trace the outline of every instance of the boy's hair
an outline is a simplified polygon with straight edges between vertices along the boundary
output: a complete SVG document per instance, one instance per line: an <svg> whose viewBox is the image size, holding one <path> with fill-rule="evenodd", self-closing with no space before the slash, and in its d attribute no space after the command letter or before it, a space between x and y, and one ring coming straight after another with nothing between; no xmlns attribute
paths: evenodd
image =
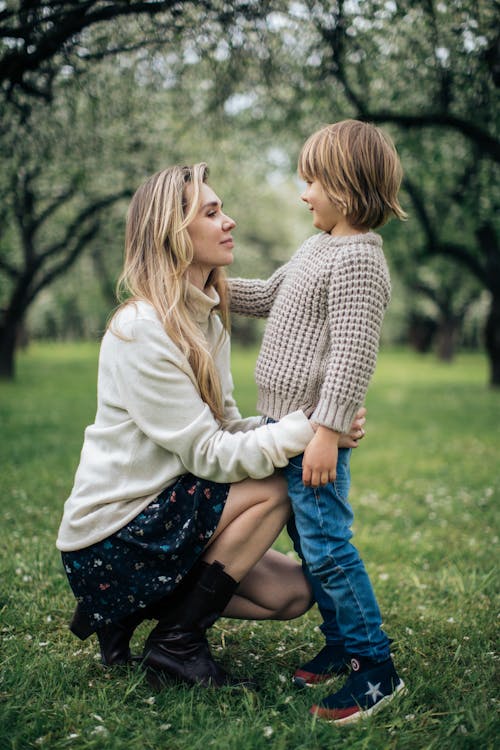
<svg viewBox="0 0 500 750"><path fill-rule="evenodd" d="M355 120L346 120L323 127L308 138L300 153L298 165L299 176L307 182L319 181L330 199L342 212L352 226L368 229L380 227L387 222L391 214L402 220L407 218L397 199L403 173L400 161L392 140L378 128L370 124Z"/></svg>

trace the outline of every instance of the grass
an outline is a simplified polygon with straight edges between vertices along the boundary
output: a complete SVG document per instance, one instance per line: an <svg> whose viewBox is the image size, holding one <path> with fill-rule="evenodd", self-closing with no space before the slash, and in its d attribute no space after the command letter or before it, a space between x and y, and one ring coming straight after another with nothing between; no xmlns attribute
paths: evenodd
<svg viewBox="0 0 500 750"><path fill-rule="evenodd" d="M378 749L493 750L499 741L495 641L498 613L498 587L494 569L499 536L497 503L499 494L500 393L486 389L486 362L481 355L461 355L451 367L403 351L383 352L369 395L367 438L353 456L352 502L356 511L355 539L371 574L384 615L386 629L395 640L395 658L409 693L367 722L339 729L312 719L306 711L320 691L293 691L289 677L295 666L321 645L316 611L289 623L245 623L222 620L211 630L211 643L224 664L243 674L252 674L263 684L259 694L174 688L153 695L136 669L103 670L98 664L95 638L80 644L68 631L67 622L73 603L54 543L63 503L70 489L85 426L94 416L97 347L89 345L35 345L20 356L17 382L0 386L1 461L0 652L0 750L29 748L131 750L219 750ZM234 374L241 411L252 414L255 401L253 374L255 351L235 351ZM138 629L133 645L138 652L148 627ZM276 545L285 552L290 547L284 534Z"/></svg>

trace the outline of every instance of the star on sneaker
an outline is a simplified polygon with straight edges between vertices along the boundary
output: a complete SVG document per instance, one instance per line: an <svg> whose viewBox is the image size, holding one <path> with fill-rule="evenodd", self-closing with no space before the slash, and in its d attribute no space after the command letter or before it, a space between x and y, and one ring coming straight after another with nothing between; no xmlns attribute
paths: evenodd
<svg viewBox="0 0 500 750"><path fill-rule="evenodd" d="M360 657L351 659L352 671L341 690L323 699L319 704L311 706L310 713L335 724L347 724L369 716L395 697L404 691L404 683L398 676L391 658L381 663L377 663L369 659Z"/></svg>
<svg viewBox="0 0 500 750"><path fill-rule="evenodd" d="M370 688L366 691L365 695L370 696L375 704L378 696L383 697L384 695L380 690L380 682L376 685L372 685L372 683L368 681L368 686Z"/></svg>

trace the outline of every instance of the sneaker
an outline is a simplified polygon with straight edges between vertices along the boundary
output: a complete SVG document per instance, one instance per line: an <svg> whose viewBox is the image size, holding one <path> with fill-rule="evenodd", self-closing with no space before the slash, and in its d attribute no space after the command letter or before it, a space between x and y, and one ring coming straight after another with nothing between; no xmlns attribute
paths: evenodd
<svg viewBox="0 0 500 750"><path fill-rule="evenodd" d="M292 678L293 683L299 687L309 687L326 682L337 676L345 674L349 671L348 665L349 659L342 646L326 644L321 650L313 659L307 662L297 669Z"/></svg>
<svg viewBox="0 0 500 750"><path fill-rule="evenodd" d="M404 690L404 683L398 676L391 658L381 663L377 663L369 659L361 657L353 657L350 661L352 671L343 687L337 692L325 698L317 705L312 706L310 713L335 724L347 724L369 716L387 703Z"/></svg>

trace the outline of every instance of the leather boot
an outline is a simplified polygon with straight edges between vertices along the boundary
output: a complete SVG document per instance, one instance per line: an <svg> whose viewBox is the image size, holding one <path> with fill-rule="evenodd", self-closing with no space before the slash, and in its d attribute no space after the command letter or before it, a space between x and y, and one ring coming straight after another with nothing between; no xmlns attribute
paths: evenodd
<svg viewBox="0 0 500 750"><path fill-rule="evenodd" d="M193 587L196 579L209 565L200 559L173 592L157 601L153 602L116 622L97 628L92 624L80 604L76 606L69 628L80 640L85 640L95 632L99 642L101 657L101 663L105 666L125 665L140 660L140 657L132 657L129 644L135 630L145 619L154 619L159 620L166 609L176 605L183 601L187 591Z"/></svg>
<svg viewBox="0 0 500 750"><path fill-rule="evenodd" d="M134 661L129 646L131 638L136 628L146 619L150 616L147 610L139 610L127 616L116 622L105 625L97 629L91 626L79 603L76 608L69 626L71 631L83 641L95 632L99 642L101 657L101 663L105 666L125 665Z"/></svg>
<svg viewBox="0 0 500 750"><path fill-rule="evenodd" d="M162 615L158 624L150 634L145 644L143 664L148 673L148 680L153 687L160 688L170 679L180 680L191 685L200 685L205 687L238 686L253 686L249 680L235 680L219 665L213 660L205 634L207 629L216 621L236 590L238 583L223 571L223 565L216 561L203 569L191 591L187 592L184 598Z"/></svg>

